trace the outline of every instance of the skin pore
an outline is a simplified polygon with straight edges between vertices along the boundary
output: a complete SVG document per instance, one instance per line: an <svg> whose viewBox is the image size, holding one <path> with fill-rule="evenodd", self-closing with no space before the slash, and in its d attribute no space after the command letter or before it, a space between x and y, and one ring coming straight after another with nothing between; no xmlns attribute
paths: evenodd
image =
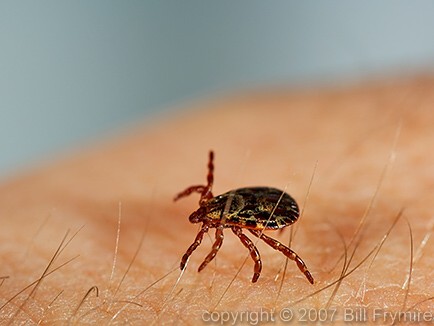
<svg viewBox="0 0 434 326"><path fill-rule="evenodd" d="M434 80L429 77L388 81L326 90L263 90L201 103L119 138L10 179L0 186L0 323L128 323L139 324L143 322L190 324L223 317L222 312L246 312L242 321L253 324L254 315L246 313L262 311L277 322L282 311L288 308L294 313L293 321L300 321L306 309L327 309L328 319L349 321L360 308L366 308L366 318L373 322L376 307L385 312L433 312L434 285L432 232L434 227L433 158L434 132L432 110L434 103ZM268 186L286 190L298 203L304 215L293 225L295 235L290 246L304 261L315 279L315 285L310 285L293 261L289 261L282 283L285 257L248 233L244 232L258 247L263 266L258 282L252 285L253 263L247 250L229 229L225 230L223 244L214 261L198 274L197 269L212 247L215 229L211 229L191 256L185 271L180 278L179 262L201 226L188 223L188 217L198 206L199 194L193 194L174 203L173 197L188 186L205 184L209 149L215 152L214 196L239 187ZM282 232L266 232L270 236L288 245L290 228ZM351 271L341 282L321 290ZM392 324L392 315L386 315L386 323Z"/></svg>

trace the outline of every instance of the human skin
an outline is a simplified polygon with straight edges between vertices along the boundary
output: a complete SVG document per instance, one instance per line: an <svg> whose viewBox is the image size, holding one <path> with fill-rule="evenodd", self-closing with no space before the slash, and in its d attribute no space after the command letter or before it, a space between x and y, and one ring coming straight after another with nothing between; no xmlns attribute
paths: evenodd
<svg viewBox="0 0 434 326"><path fill-rule="evenodd" d="M329 319L355 322L355 315L345 315L345 309L367 308L367 318L372 321L375 307L391 313L410 311L433 313L433 227L434 133L432 108L434 104L434 78L393 80L328 89L292 90L285 89L253 91L220 99L201 101L120 137L82 150L4 181L0 188L0 323L124 323L140 324L144 322L187 324L201 323L215 311L223 318L225 312L241 313L253 323L256 312L263 310L262 321L271 318L282 323L280 312L289 307L294 314L293 321L302 321L304 309L327 309ZM189 224L188 217L198 206L198 193L173 203L173 196L191 185L206 183L208 152L212 148L215 152L215 172L214 195L241 187L261 185L285 189L299 204L304 215L293 225L296 231L290 247L304 260L316 282L310 284L290 260L282 283L285 257L246 231L246 235L256 243L261 254L263 269L258 281L252 284L253 265L248 252L231 230L226 228L223 244L215 260L198 274L197 268L211 249L214 236L214 228L191 256L184 274L179 269L180 259L197 234L199 225ZM288 245L290 230L284 232L266 231L269 235ZM345 274L340 284L321 290L340 279ZM348 271L342 272L344 261L349 263ZM20 292L43 276L41 281Z"/></svg>

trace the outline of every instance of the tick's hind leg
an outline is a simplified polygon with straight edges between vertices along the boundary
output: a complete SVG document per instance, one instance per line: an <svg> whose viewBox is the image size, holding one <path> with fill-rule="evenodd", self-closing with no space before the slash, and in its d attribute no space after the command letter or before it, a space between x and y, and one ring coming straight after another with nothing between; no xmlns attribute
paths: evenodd
<svg viewBox="0 0 434 326"><path fill-rule="evenodd" d="M297 265L300 270L306 277L311 284L314 284L314 280L311 274L308 270L305 264L301 258L293 251L278 241L274 239L269 237L261 232L261 231L249 229L250 232L262 240L276 250L281 251L284 255L290 259L295 261Z"/></svg>
<svg viewBox="0 0 434 326"><path fill-rule="evenodd" d="M250 254L255 264L254 269L254 274L252 280L254 284L258 279L260 275L262 268L262 263L260 257L260 255L256 247L252 241L245 235L242 232L241 228L237 227L232 227L232 231L237 235L243 244L250 252Z"/></svg>
<svg viewBox="0 0 434 326"><path fill-rule="evenodd" d="M212 249L198 269L199 272L205 268L209 262L213 260L215 257L222 244L224 238L223 231L223 227L218 227L216 228L215 237L215 241L213 245Z"/></svg>
<svg viewBox="0 0 434 326"><path fill-rule="evenodd" d="M203 224L193 243L188 249L182 258L180 265L180 269L182 270L184 269L186 264L189 257L196 248L200 245L202 240L205 233L208 232L209 226L205 224Z"/></svg>

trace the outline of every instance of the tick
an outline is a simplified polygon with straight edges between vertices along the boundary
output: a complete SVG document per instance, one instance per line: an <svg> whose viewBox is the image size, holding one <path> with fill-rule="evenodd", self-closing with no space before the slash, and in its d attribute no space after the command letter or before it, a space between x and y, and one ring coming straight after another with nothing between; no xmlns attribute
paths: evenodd
<svg viewBox="0 0 434 326"><path fill-rule="evenodd" d="M189 216L189 222L194 223L203 223L193 243L182 257L180 265L182 271L185 267L188 259L195 249L200 245L204 235L211 228L215 228L215 241L210 252L198 268L199 272L205 268L209 262L213 260L221 246L224 238L223 229L228 228L235 234L249 251L254 263L254 273L252 279L253 283L257 281L262 269L262 263L259 252L254 243L243 233L243 229L247 229L251 233L276 250L282 252L285 256L294 261L310 283L314 284L314 279L301 258L292 250L278 241L264 234L263 230L274 230L281 229L296 222L299 216L299 208L294 199L284 191L275 188L265 187L252 187L236 189L214 197L212 190L214 178L214 153L210 150L209 155L207 185L197 185L189 187L175 196L175 201L194 192L200 193L199 208Z"/></svg>

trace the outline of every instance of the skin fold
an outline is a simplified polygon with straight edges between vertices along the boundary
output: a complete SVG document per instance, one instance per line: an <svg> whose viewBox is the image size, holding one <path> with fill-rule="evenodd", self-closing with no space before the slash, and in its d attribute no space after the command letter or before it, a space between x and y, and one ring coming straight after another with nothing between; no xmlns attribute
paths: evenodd
<svg viewBox="0 0 434 326"><path fill-rule="evenodd" d="M113 139L83 149L3 181L0 187L0 323L127 323L138 324L148 321L184 324L199 323L212 315L220 323L225 313L245 313L244 318L255 318L253 312L264 311L262 322L266 317L282 322L280 313L289 308L299 322L306 309L326 309L328 319L349 321L360 308L372 322L375 308L392 313L411 311L433 313L434 284L432 232L434 225L434 151L434 80L431 76L380 81L348 86L296 90L283 88L252 91L212 100L203 100ZM179 261L194 239L201 225L188 223L188 215L198 208L199 194L193 194L174 203L173 197L188 186L206 184L208 152L211 148L215 153L214 196L240 187L265 186L283 189L297 201L303 214L293 226L295 234L290 246L304 261L315 279L315 285L309 284L294 262L289 260L283 281L284 255L268 246L248 232L244 232L257 246L262 258L262 272L257 282L252 284L253 263L247 250L230 230L224 230L223 244L215 259L198 274L197 269L212 247L215 229L211 229L191 257L180 279ZM265 234L288 245L291 229L286 227L284 232L270 231ZM351 271L339 284L322 289ZM350 266L344 272L344 262Z"/></svg>

